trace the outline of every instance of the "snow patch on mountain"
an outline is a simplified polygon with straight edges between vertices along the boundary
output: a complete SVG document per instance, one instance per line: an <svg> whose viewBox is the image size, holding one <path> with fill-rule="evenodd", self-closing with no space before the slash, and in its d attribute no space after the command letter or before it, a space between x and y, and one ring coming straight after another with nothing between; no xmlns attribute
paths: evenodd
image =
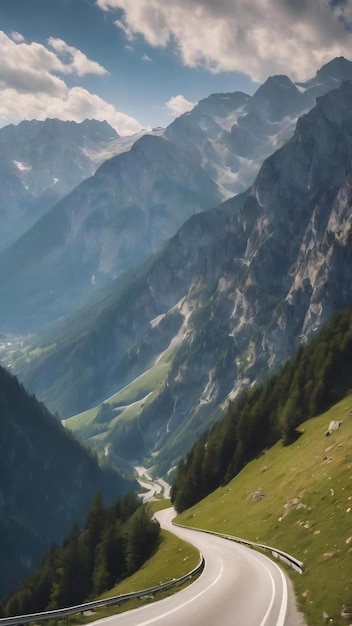
<svg viewBox="0 0 352 626"><path fill-rule="evenodd" d="M130 150L135 142L145 135L162 136L164 133L165 129L159 127L150 131L145 129L130 136L122 136L112 140L105 145L99 148L91 149L87 147L83 147L81 150L82 154L89 158L97 167L105 161Z"/></svg>
<svg viewBox="0 0 352 626"><path fill-rule="evenodd" d="M20 161L13 159L13 162L17 169L21 172L26 172L31 170L32 168L32 166Z"/></svg>

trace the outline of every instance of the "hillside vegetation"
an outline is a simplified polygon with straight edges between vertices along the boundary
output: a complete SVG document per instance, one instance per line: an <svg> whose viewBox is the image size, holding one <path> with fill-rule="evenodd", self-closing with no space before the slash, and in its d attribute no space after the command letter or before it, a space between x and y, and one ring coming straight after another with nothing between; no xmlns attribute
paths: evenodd
<svg viewBox="0 0 352 626"><path fill-rule="evenodd" d="M88 511L95 491L100 490L106 503L138 487L134 480L125 478L119 473L99 466L94 454L85 449L46 407L26 391L16 378L4 369L0 367L0 531L1 539L0 584L0 595L8 592L13 584L17 583L38 565L43 554L54 542L61 541L74 522L82 524Z"/></svg>
<svg viewBox="0 0 352 626"><path fill-rule="evenodd" d="M171 496L176 509L180 512L196 503L221 485L227 483L252 459L281 438L283 445L290 445L298 436L297 427L309 418L327 409L352 390L352 310L348 309L332 318L320 333L307 346L300 346L295 356L286 362L278 373L264 384L255 386L245 391L238 400L230 406L224 418L214 426L210 434L202 437L194 446L187 458L180 461L177 470Z"/></svg>
<svg viewBox="0 0 352 626"><path fill-rule="evenodd" d="M75 523L61 547L51 548L44 557L39 571L26 578L12 595L4 599L0 610L5 616L29 613L60 608L81 603L85 600L103 593L117 583L138 570L157 548L159 542L160 528L158 523L152 519L147 508L135 494L127 495L108 508L103 507L100 495L97 491L83 530Z"/></svg>
<svg viewBox="0 0 352 626"><path fill-rule="evenodd" d="M110 466L121 467L122 458L139 458L143 452L144 446L143 437L138 423L135 419L143 407L147 406L157 395L157 390L162 384L162 378L171 367L173 349L169 347L149 369L99 405L65 420L63 424L81 440L85 442L99 454L107 460ZM106 450L108 450L108 457L106 457Z"/></svg>
<svg viewBox="0 0 352 626"><path fill-rule="evenodd" d="M294 583L300 609L304 612L308 626L317 626L324 623L323 612L331 616L336 626L346 626L346 621L340 617L341 607L352 604L350 580L352 552L352 414L352 393L323 414L306 421L298 430L299 437L288 447L279 442L246 465L228 485L219 488L196 505L177 517L176 522L191 526L234 535L284 550L303 561L306 569L302 576L290 569L290 575ZM191 570L198 558L196 553L185 560L182 546L173 544L175 538L163 532L160 548L133 577L128 578L105 594L110 596L146 588L182 574L178 569L183 562L186 571ZM342 422L337 430L326 436L331 420Z"/></svg>
<svg viewBox="0 0 352 626"><path fill-rule="evenodd" d="M304 562L306 572L301 576L291 570L300 609L304 612L308 626L317 626L324 623L323 612L332 617L334 626L345 626L348 622L340 616L342 607L352 605L351 571L352 563L352 395L350 394L324 414L306 421L298 430L299 437L289 446L285 447L279 442L246 465L234 479L179 516L176 521L186 525L234 535L275 547L286 551ZM341 421L341 426L328 437L326 433L331 420Z"/></svg>

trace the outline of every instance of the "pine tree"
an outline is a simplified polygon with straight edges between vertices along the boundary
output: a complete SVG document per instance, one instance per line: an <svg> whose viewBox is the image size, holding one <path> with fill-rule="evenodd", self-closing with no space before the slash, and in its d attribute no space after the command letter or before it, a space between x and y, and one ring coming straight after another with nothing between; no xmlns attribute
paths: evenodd
<svg viewBox="0 0 352 626"><path fill-rule="evenodd" d="M150 518L146 506L141 506L132 516L128 523L127 532L126 560L128 572L133 574L154 551L160 532L160 528L158 523Z"/></svg>

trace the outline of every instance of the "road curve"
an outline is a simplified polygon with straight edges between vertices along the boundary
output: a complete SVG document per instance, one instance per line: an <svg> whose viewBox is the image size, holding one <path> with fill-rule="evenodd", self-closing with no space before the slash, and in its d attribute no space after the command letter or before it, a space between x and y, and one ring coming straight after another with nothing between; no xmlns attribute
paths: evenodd
<svg viewBox="0 0 352 626"><path fill-rule="evenodd" d="M158 512L157 516L163 528L168 530L197 547L204 556L206 565L203 573L198 579L182 591L162 600L126 613L95 621L95 625L104 622L105 626L155 626L286 626L287 596L286 578L279 567L265 556L246 547L206 533L177 527L170 524L175 512L171 509Z"/></svg>

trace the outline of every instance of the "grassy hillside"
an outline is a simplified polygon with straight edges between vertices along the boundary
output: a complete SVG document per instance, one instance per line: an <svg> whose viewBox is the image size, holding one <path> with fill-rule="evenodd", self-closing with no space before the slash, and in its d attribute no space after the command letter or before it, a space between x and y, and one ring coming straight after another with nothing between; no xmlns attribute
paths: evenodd
<svg viewBox="0 0 352 626"><path fill-rule="evenodd" d="M352 393L321 416L308 420L299 428L300 436L292 445L283 447L281 441L249 463L227 486L218 489L206 498L177 517L176 521L186 525L230 534L283 549L304 562L307 571L302 575L287 569L294 584L299 607L305 615L308 626L317 626L324 623L323 611L330 615L335 626L346 626L348 622L340 616L342 605L352 605L351 573L352 569L352 414ZM180 564L188 571L197 563L197 552L163 531L160 549L138 572L105 595L109 596L149 587L159 582L181 575ZM342 421L341 427L329 436L325 435L331 420ZM257 490L266 495L255 503L253 495ZM163 502L154 503L156 508L164 507ZM99 611L93 619L103 615ZM117 610L109 608L109 614Z"/></svg>
<svg viewBox="0 0 352 626"><path fill-rule="evenodd" d="M327 612L335 625L346 625L346 620L339 616L343 605L352 605L352 588L351 584L352 560L352 394L320 416L310 419L299 428L300 436L295 443L283 448L281 441L251 462L227 485L218 489L202 501L178 516L177 521L187 525L231 534L280 548L294 555L305 563L306 571L302 576L293 572L291 576L294 582L300 609L304 612L309 626L316 626L324 622L323 611ZM325 435L331 420L342 420L341 427L329 436ZM253 495L257 490L266 495L255 503Z"/></svg>
<svg viewBox="0 0 352 626"><path fill-rule="evenodd" d="M314 336L308 344L299 346L294 356L284 363L277 373L261 384L256 384L245 390L232 402L222 420L218 421L209 434L202 437L193 447L186 459L181 459L178 465L171 493L171 499L179 513L191 507L222 485L226 484L250 461L280 440L286 446L296 440L298 426L313 417L326 411L351 392L352 368L352 309L347 309L331 318L320 333Z"/></svg>
<svg viewBox="0 0 352 626"><path fill-rule="evenodd" d="M128 448L134 443L135 431L139 429L132 422L138 415L142 407L147 405L155 398L162 387L162 381L170 368L174 354L174 348L167 348L156 360L150 368L116 393L104 401L104 403L64 420L65 426L74 433L81 440L86 442L100 454L104 455L105 448L109 443L109 454L112 455L115 441L122 437L122 447ZM123 435L123 431L127 431L127 437ZM104 407L106 415L101 414Z"/></svg>
<svg viewBox="0 0 352 626"><path fill-rule="evenodd" d="M323 611L332 617L334 626L346 626L347 621L340 616L342 605L352 605L351 571L352 565L352 393L322 415L308 420L299 428L300 436L292 445L283 447L281 441L249 463L227 486L218 489L196 505L177 517L177 522L187 525L235 535L285 550L304 562L307 571L302 575L288 569L294 584L300 610L304 612L308 626L317 626L324 623ZM145 588L180 575L195 566L198 561L198 552L163 531L160 549L138 572L105 594L109 596ZM341 426L328 437L326 433L331 420L342 421ZM255 503L252 495L258 490L265 496ZM155 503L155 509L169 505L166 501ZM99 611L94 616L93 620L104 615ZM110 614L116 611L115 607L105 611Z"/></svg>

